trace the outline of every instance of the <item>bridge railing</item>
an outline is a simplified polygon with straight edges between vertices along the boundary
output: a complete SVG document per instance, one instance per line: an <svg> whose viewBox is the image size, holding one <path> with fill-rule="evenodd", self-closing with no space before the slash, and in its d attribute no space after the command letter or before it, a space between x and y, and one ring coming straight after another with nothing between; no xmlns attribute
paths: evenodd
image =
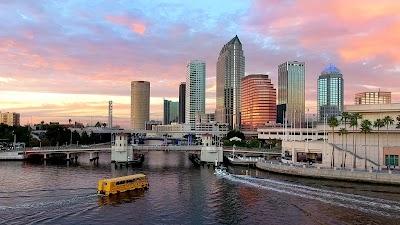
<svg viewBox="0 0 400 225"><path fill-rule="evenodd" d="M196 145L178 146L171 145L167 146L158 146L144 145L140 145L138 146L133 146L133 150L146 151L156 150L160 151L165 150L165 151L169 150L174 151L200 151L202 146L200 145Z"/></svg>
<svg viewBox="0 0 400 225"><path fill-rule="evenodd" d="M38 151L36 152L43 151L54 151L73 150L82 150L97 149L110 148L110 145L105 144L101 145L102 144L98 144L94 145L83 145L79 146L75 145L67 146L49 146L41 147L25 148L24 152L29 151Z"/></svg>

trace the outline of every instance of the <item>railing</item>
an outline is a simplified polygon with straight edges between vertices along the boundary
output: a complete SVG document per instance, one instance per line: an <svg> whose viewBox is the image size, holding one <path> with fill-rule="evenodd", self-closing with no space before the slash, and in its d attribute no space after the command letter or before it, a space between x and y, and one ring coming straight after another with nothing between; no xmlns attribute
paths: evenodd
<svg viewBox="0 0 400 225"><path fill-rule="evenodd" d="M364 172L383 173L387 173L400 174L400 168L392 169L383 169L379 170L375 169L371 169L367 170L363 169L355 169L351 168L335 167L335 168L323 166L322 165L317 163L313 164L303 163L284 163L277 161L273 161L267 160L260 158L258 161L262 163L271 164L276 165L293 167L300 168L311 168L316 169L335 170L345 171L358 172Z"/></svg>

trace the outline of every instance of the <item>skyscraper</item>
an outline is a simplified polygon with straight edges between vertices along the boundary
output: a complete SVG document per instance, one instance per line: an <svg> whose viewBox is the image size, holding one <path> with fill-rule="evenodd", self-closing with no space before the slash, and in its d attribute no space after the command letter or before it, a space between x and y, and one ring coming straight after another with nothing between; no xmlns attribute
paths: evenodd
<svg viewBox="0 0 400 225"><path fill-rule="evenodd" d="M242 44L236 35L234 38L224 45L220 52L218 59L216 71L216 121L223 123L228 123L231 129L240 128L240 107L241 103L240 98L241 80L244 76L245 68L245 59L242 48Z"/></svg>
<svg viewBox="0 0 400 225"><path fill-rule="evenodd" d="M184 82L182 82L179 87L179 118L178 122L181 123L185 123L185 103L186 87L186 83Z"/></svg>
<svg viewBox="0 0 400 225"><path fill-rule="evenodd" d="M178 108L179 103L177 102L172 101L164 99L164 103L163 108L164 108L163 115L163 124L165 125L178 122L178 120L179 106Z"/></svg>
<svg viewBox="0 0 400 225"><path fill-rule="evenodd" d="M288 125L300 126L300 124L304 122L305 116L305 66L304 62L292 61L288 61L278 66L278 110L278 114L278 122L283 123L282 119L286 114Z"/></svg>
<svg viewBox="0 0 400 225"><path fill-rule="evenodd" d="M255 74L246 76L242 79L241 102L241 125L243 130L255 130L263 126L267 123L271 122L275 123L276 119L276 90L271 82L271 80L268 75L260 74Z"/></svg>
<svg viewBox="0 0 400 225"><path fill-rule="evenodd" d="M355 104L390 104L391 102L391 92L385 92L379 91L377 92L365 92L357 93L355 96Z"/></svg>
<svg viewBox="0 0 400 225"><path fill-rule="evenodd" d="M322 72L318 79L318 97L317 101L318 113L318 117L320 121L325 121L325 119L328 119L333 116L338 116L342 113L343 109L344 101L344 88L343 77L339 69L334 65L330 63Z"/></svg>
<svg viewBox="0 0 400 225"><path fill-rule="evenodd" d="M195 128L195 116L197 112L204 113L205 111L205 81L206 65L204 61L198 60L191 60L187 65L186 88L185 111L185 123L190 125L192 130L196 129Z"/></svg>
<svg viewBox="0 0 400 225"><path fill-rule="evenodd" d="M131 84L131 128L134 129L145 129L145 121L149 121L150 101L150 83L146 81L132 81Z"/></svg>

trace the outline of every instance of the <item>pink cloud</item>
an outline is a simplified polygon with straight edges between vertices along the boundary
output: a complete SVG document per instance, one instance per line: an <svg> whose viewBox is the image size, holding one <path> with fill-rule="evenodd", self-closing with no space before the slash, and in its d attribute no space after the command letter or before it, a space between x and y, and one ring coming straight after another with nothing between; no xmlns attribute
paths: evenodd
<svg viewBox="0 0 400 225"><path fill-rule="evenodd" d="M125 16L107 16L106 19L112 23L124 26L128 28L133 32L142 35L144 35L145 32L147 27L145 23L142 21L141 20Z"/></svg>

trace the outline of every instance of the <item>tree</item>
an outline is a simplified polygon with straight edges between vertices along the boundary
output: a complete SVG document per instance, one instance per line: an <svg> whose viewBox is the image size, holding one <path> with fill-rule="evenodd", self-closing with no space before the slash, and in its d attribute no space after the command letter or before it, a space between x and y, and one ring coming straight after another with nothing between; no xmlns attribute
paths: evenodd
<svg viewBox="0 0 400 225"><path fill-rule="evenodd" d="M373 127L377 128L378 132L378 143L377 141L378 149L377 153L378 155L378 171L380 168L380 128L384 127L385 125L384 120L379 118L374 122Z"/></svg>
<svg viewBox="0 0 400 225"><path fill-rule="evenodd" d="M241 139L242 140L246 139L245 138L244 132L243 134L241 131L234 129L236 130L232 130L228 132L226 139L228 140L232 138L233 137L237 137Z"/></svg>
<svg viewBox="0 0 400 225"><path fill-rule="evenodd" d="M342 117L341 119L343 123L344 121L344 129L346 132L342 134L345 134L345 149L346 151L344 151L344 167L346 167L347 150L348 150L347 147L347 142L348 144L347 138L348 134L347 127L348 120L350 120L350 114L348 112L344 112L342 113ZM342 147L343 149L343 145L342 143Z"/></svg>
<svg viewBox="0 0 400 225"><path fill-rule="evenodd" d="M364 158L365 166L365 170L367 170L367 164L366 147L366 139L367 133L370 133L371 132L371 128L372 124L369 120L366 119L361 122L361 132L364 133Z"/></svg>
<svg viewBox="0 0 400 225"><path fill-rule="evenodd" d="M83 131L81 135L81 143L84 144L89 144L90 140L90 138L86 131Z"/></svg>
<svg viewBox="0 0 400 225"><path fill-rule="evenodd" d="M81 138L78 132L76 130L72 132L72 143L78 143L82 141L80 140Z"/></svg>
<svg viewBox="0 0 400 225"><path fill-rule="evenodd" d="M400 115L396 117L397 122L396 127L396 128L400 128Z"/></svg>
<svg viewBox="0 0 400 225"><path fill-rule="evenodd" d="M362 117L361 114L357 113L352 113L350 116L350 127L352 127L353 145L353 168L356 168L356 157L357 151L355 137L355 129L358 129L358 120L363 118Z"/></svg>
<svg viewBox="0 0 400 225"><path fill-rule="evenodd" d="M334 138L335 126L336 128L339 124L339 123L336 117L330 117L328 120L328 124L332 129L332 136L333 136L332 140L332 144L333 148L332 147L332 152L331 167L334 167L335 166L334 153L335 146L334 145L335 141L334 143Z"/></svg>
<svg viewBox="0 0 400 225"><path fill-rule="evenodd" d="M339 131L339 133L342 137L342 149L343 147L343 139L346 134L347 136L348 130L347 132L346 128L341 128ZM345 167L347 153L346 155L347 148L345 152L344 150L344 158L342 154L342 166Z"/></svg>
<svg viewBox="0 0 400 225"><path fill-rule="evenodd" d="M389 116L385 116L387 117L384 117L383 121L385 126L386 126L386 138L387 144L386 144L388 147L388 134L389 126L392 125L393 125L394 121L395 120L391 117Z"/></svg>

